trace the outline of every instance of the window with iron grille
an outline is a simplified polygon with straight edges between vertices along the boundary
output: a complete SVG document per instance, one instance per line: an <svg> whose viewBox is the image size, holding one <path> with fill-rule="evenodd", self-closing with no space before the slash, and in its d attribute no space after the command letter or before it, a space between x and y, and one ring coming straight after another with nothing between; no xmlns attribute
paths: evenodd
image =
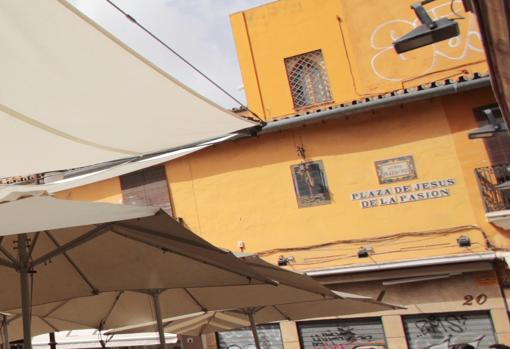
<svg viewBox="0 0 510 349"><path fill-rule="evenodd" d="M168 184L164 166L156 166L120 176L120 182L122 191L123 203L126 204L142 206L152 206L161 208L170 215L172 215L172 211L169 192Z"/></svg>
<svg viewBox="0 0 510 349"><path fill-rule="evenodd" d="M309 106L325 103L332 101L326 69L321 49L284 59L294 105L295 109L298 109Z"/></svg>
<svg viewBox="0 0 510 349"><path fill-rule="evenodd" d="M306 207L330 203L330 196L324 171L322 161L309 161L296 165L292 165L291 169L295 191L299 207Z"/></svg>

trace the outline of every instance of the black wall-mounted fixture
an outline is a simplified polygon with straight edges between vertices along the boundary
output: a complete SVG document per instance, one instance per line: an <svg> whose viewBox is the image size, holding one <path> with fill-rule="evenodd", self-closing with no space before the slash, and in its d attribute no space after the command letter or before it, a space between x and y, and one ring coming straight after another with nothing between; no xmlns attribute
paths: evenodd
<svg viewBox="0 0 510 349"><path fill-rule="evenodd" d="M497 133L507 131L508 129L505 123L502 118L501 111L497 105L493 105L489 106L476 108L473 111L477 119L484 120L485 118L488 122L488 124L478 128L468 133L469 140L470 139L488 138L493 136Z"/></svg>
<svg viewBox="0 0 510 349"><path fill-rule="evenodd" d="M277 264L279 265L277 266L284 266L288 265L288 259L283 256L279 256Z"/></svg>
<svg viewBox="0 0 510 349"><path fill-rule="evenodd" d="M423 5L431 2L435 0L425 0L411 5L411 7L422 24L410 32L401 37L394 42L393 45L397 53L402 53L422 47L434 43L449 39L460 34L458 23L451 19L447 18L442 18L435 21L430 17Z"/></svg>
<svg viewBox="0 0 510 349"><path fill-rule="evenodd" d="M292 256L284 257L286 256L280 255L277 262L278 266L286 266L291 262L295 261L294 257Z"/></svg>
<svg viewBox="0 0 510 349"><path fill-rule="evenodd" d="M460 248L461 247L470 247L471 245L471 241L469 237L464 235L457 237L457 242Z"/></svg>
<svg viewBox="0 0 510 349"><path fill-rule="evenodd" d="M370 250L368 248L364 247L360 247L358 250L357 254L358 258L367 258L369 256Z"/></svg>

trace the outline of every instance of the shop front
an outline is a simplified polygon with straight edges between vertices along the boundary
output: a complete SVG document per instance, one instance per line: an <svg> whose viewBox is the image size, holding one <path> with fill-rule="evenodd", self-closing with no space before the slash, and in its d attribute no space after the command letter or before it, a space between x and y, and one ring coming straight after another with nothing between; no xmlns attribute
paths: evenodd
<svg viewBox="0 0 510 349"><path fill-rule="evenodd" d="M469 343L477 349L488 349L491 344L498 343L510 344L510 326L508 310L503 294L505 290L498 277L494 268L495 261L490 259L490 255L476 255L485 261L476 262L441 264L434 265L434 261L423 267L391 269L367 272L358 272L340 273L317 278L330 288L369 296L382 298L385 302L403 305L407 309L345 316L340 318L270 324L268 328L260 327L266 332L264 348L303 349L448 349L459 343ZM248 330L223 332L217 335L217 347L222 349L231 348L252 348L252 339Z"/></svg>

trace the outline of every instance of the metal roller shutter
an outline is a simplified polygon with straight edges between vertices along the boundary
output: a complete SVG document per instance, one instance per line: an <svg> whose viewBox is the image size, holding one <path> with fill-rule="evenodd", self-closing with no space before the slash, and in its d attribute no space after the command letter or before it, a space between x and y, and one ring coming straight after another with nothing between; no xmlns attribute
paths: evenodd
<svg viewBox="0 0 510 349"><path fill-rule="evenodd" d="M218 349L255 349L252 333L250 328L236 330L217 333ZM264 349L283 349L281 334L279 324L269 324L265 325L257 325L257 331L261 346Z"/></svg>
<svg viewBox="0 0 510 349"><path fill-rule="evenodd" d="M472 313L456 313L426 314L415 316L409 316L403 317L404 325L409 349L447 349L458 343L469 343L476 348L485 349L496 342L492 321L488 312L476 312Z"/></svg>
<svg viewBox="0 0 510 349"><path fill-rule="evenodd" d="M368 346L371 348L386 348L384 331L380 318L371 318L369 319L360 319L338 320L320 321L299 323L298 328L302 349L333 348L340 348L345 349L358 348Z"/></svg>

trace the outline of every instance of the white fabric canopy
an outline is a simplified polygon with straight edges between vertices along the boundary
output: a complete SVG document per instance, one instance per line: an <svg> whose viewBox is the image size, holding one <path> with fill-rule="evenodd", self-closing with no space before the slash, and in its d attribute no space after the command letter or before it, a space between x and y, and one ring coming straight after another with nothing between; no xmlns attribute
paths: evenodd
<svg viewBox="0 0 510 349"><path fill-rule="evenodd" d="M398 309L403 307L380 302L368 297L342 292L332 291L337 298L326 298L307 301L298 301L281 304L272 304L264 306L205 312L165 319L164 328L166 332L195 336L220 331L250 326L250 315L252 315L255 323L265 323L288 320L300 320L329 317L335 317L356 314ZM135 326L129 326L112 330L106 333L137 333L153 331L155 326L153 321Z"/></svg>
<svg viewBox="0 0 510 349"><path fill-rule="evenodd" d="M98 224L116 220L122 220L152 216L158 211L158 208L139 206L111 204L107 203L94 203L78 201L64 200L60 200L49 196L41 195L43 196L29 197L0 204L0 236L41 231L49 229L56 229L93 224Z"/></svg>
<svg viewBox="0 0 510 349"><path fill-rule="evenodd" d="M182 283L169 289L160 289L157 294L161 318L183 319L191 315L202 315L204 309L217 311L227 308L248 307L259 307L269 304L293 301L311 302L335 297L334 293L307 276L282 269L261 260L255 256L241 258L239 262L245 262L240 266L249 267L251 271L269 280L274 280L278 285L265 284L255 281L250 284L243 283L236 285L226 283L213 285L204 282L200 285L188 287ZM33 320L32 335L37 335L46 332L85 328L107 329L122 328L148 323L151 327L143 331L156 331L155 316L158 312L155 308L152 294L146 290L123 290L119 291L103 292L97 295L60 300L56 302L39 304L32 307L31 314ZM5 313L10 314L8 324L10 340L20 339L22 332L22 323L16 320L22 309L4 309ZM168 270L168 278L186 277L191 271L190 267L179 271L174 264L156 266ZM208 277L213 275L203 275L202 278ZM221 274L217 273L215 277L219 278ZM208 273L214 273L213 268ZM152 272L148 269L145 273ZM0 305L4 300L0 300Z"/></svg>
<svg viewBox="0 0 510 349"><path fill-rule="evenodd" d="M1 1L0 6L0 50L2 54L0 94L0 126L2 130L0 146L4 149L0 177L23 175L78 167L177 147L224 135L253 125L197 95L154 66L114 38L63 0L39 0L27 6L24 1Z"/></svg>
<svg viewBox="0 0 510 349"><path fill-rule="evenodd" d="M163 152L156 155L148 156L141 158L136 158L128 159L119 163L109 164L97 164L101 167L96 170L97 166L91 166L79 169L84 173L78 175L74 175L67 178L57 180L44 184L20 184L0 185L0 202L16 200L18 197L38 195L42 193L53 194L62 191L101 181L161 164L187 155L210 146L216 143L227 140L235 135L220 138L210 142L203 143L199 145L173 151ZM56 174L52 173L46 174L46 179L52 180L52 176L61 175L61 171Z"/></svg>

